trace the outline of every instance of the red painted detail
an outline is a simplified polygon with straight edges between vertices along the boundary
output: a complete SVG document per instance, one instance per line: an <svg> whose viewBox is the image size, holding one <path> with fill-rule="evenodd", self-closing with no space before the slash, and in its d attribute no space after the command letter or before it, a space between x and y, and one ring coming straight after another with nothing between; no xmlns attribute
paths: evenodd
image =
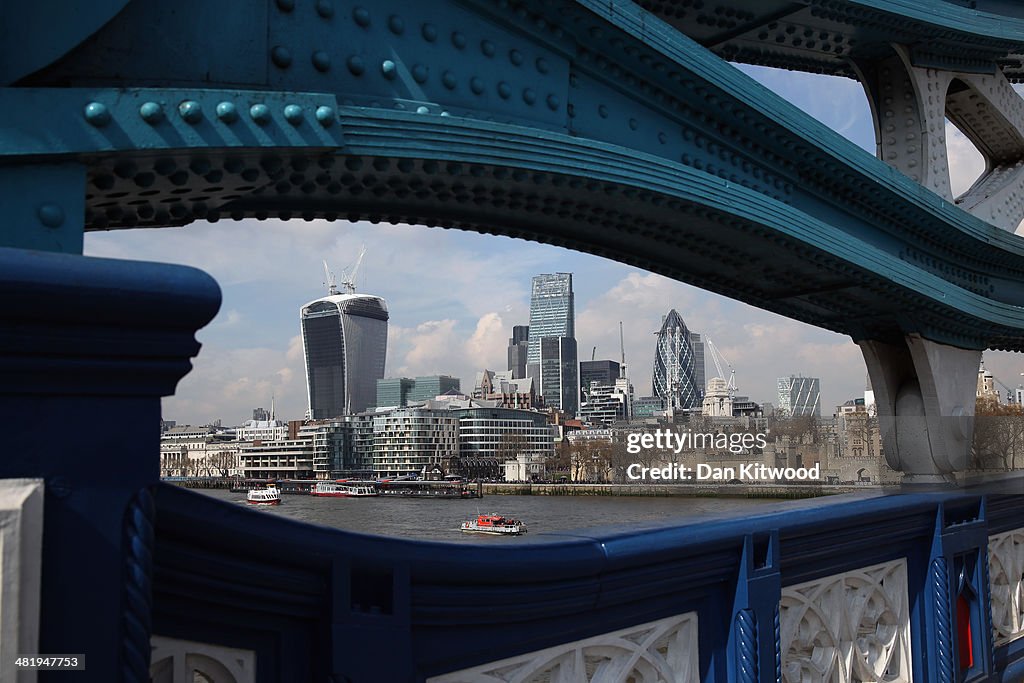
<svg viewBox="0 0 1024 683"><path fill-rule="evenodd" d="M971 605L967 598L962 594L957 597L956 616L956 621L959 660L960 670L970 669L973 665L973 648L971 622Z"/></svg>

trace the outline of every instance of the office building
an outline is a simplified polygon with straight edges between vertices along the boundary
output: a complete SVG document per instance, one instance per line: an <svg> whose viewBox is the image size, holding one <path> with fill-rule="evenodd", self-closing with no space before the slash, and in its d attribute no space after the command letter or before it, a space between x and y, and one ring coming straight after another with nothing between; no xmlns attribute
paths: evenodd
<svg viewBox="0 0 1024 683"><path fill-rule="evenodd" d="M518 325L513 327L513 335L509 340L507 365L507 369L512 372L511 379L521 379L526 377L526 372L529 332L529 326Z"/></svg>
<svg viewBox="0 0 1024 683"><path fill-rule="evenodd" d="M611 384L600 384L596 381L592 381L586 392L586 402L580 406L580 419L586 424L594 428L610 427L617 422L629 421L631 415L632 399L627 378L618 378Z"/></svg>
<svg viewBox="0 0 1024 683"><path fill-rule="evenodd" d="M535 364L540 362L541 340L545 338L557 337L572 338L575 345L575 330L574 297L572 289L572 273L567 273L535 275L532 280L530 318L527 359L527 364Z"/></svg>
<svg viewBox="0 0 1024 683"><path fill-rule="evenodd" d="M656 417L659 413L663 413L665 409L665 399L656 396L644 397L637 398L632 401L632 416L639 419Z"/></svg>
<svg viewBox="0 0 1024 683"><path fill-rule="evenodd" d="M603 386L613 386L621 374L620 363L610 360L580 361L580 374L581 400L586 401L586 395L591 383L595 382Z"/></svg>
<svg viewBox="0 0 1024 683"><path fill-rule="evenodd" d="M308 415L311 419L330 419L341 415L362 412L376 403L376 380L383 378L386 358L388 313L385 301L380 297L353 293L339 294L332 285L329 295L306 304L299 310L307 381Z"/></svg>
<svg viewBox="0 0 1024 683"><path fill-rule="evenodd" d="M415 384L414 380L410 378L387 378L385 379L378 379L376 383L376 401L375 406L380 408L391 407L404 407L408 405L410 395Z"/></svg>
<svg viewBox="0 0 1024 683"><path fill-rule="evenodd" d="M786 417L820 417L820 380L816 378L797 376L781 377L777 379L778 401L777 414Z"/></svg>
<svg viewBox="0 0 1024 683"><path fill-rule="evenodd" d="M419 376L414 379L408 400L412 404L425 402L450 392L461 393L460 378L444 375L436 375L432 376Z"/></svg>
<svg viewBox="0 0 1024 683"><path fill-rule="evenodd" d="M700 401L702 401L707 387L707 382L705 364L705 347L701 334L690 331L690 341L693 352L694 364L694 375L697 386L700 392Z"/></svg>
<svg viewBox="0 0 1024 683"><path fill-rule="evenodd" d="M700 408L704 389L698 384L697 361L693 345L692 335L676 310L672 309L665 317L657 336L653 375L653 394L666 400L666 409L675 411L681 409Z"/></svg>
<svg viewBox="0 0 1024 683"><path fill-rule="evenodd" d="M458 455L459 420L451 411L422 408L403 408L373 416L374 445L373 468L378 476L397 476L422 473L436 466L440 467L446 460Z"/></svg>
<svg viewBox="0 0 1024 683"><path fill-rule="evenodd" d="M578 361L576 339L569 337L546 337L538 341L538 363L527 364L528 376L533 379L543 399L545 407L558 409L570 415L575 415L578 410L580 393L578 375Z"/></svg>

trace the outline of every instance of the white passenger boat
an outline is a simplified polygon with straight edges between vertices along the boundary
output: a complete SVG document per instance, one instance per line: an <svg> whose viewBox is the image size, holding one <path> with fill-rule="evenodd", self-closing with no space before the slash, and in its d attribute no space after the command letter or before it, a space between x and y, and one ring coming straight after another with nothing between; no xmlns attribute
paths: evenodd
<svg viewBox="0 0 1024 683"><path fill-rule="evenodd" d="M311 495L321 497L370 497L379 495L378 491L371 485L352 482L342 482L320 481L310 491Z"/></svg>
<svg viewBox="0 0 1024 683"><path fill-rule="evenodd" d="M247 492L247 503L255 505L279 505L281 502L281 495L280 490L272 484L262 489L253 489Z"/></svg>
<svg viewBox="0 0 1024 683"><path fill-rule="evenodd" d="M493 514L488 515L478 515L477 520L463 522L461 526L461 532L500 535L519 535L527 532L527 528L521 521Z"/></svg>

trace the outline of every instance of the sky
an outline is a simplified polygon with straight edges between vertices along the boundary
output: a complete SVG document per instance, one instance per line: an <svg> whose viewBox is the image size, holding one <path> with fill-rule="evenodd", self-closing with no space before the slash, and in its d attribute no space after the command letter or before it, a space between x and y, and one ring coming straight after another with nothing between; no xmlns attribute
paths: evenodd
<svg viewBox="0 0 1024 683"><path fill-rule="evenodd" d="M86 255L176 263L198 267L213 276L222 288L223 304L216 318L196 335L203 345L192 370L163 402L163 419L196 425L215 422L233 426L251 418L254 407L269 408L273 398L278 419L302 419L307 405L299 322L299 307L327 293L322 262L326 260L340 282L365 245L366 253L356 277L357 291L383 296L390 311L386 377L446 374L457 376L468 394L480 369L506 370L506 349L513 325L528 324L531 276L541 273L573 272L579 359L614 359L620 358L619 321L623 321L625 357L637 396L650 396L655 337L663 315L675 307L690 329L712 339L736 373L737 392L759 402L776 402L776 379L797 373L821 379L822 415L829 415L846 400L863 395L867 372L858 347L847 337L812 327L618 262L527 241L438 228L316 221L245 220L238 222L194 223L185 227L86 233ZM743 66L742 71L873 154L875 144L867 100L859 84L849 79ZM954 194L966 190L985 167L981 156L959 131L947 124L947 140ZM1024 370L1024 356L987 351L985 364L1006 384L1016 387ZM719 374L707 352L707 379Z"/></svg>

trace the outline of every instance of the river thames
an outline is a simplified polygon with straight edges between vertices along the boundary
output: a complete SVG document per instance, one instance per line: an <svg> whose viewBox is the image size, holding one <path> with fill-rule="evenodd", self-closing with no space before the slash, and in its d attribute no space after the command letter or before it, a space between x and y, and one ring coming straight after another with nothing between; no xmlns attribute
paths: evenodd
<svg viewBox="0 0 1024 683"><path fill-rule="evenodd" d="M775 509L787 509L813 504L812 500L784 501L749 498L700 497L550 496L494 495L472 500L430 500L387 497L353 498L325 498L306 495L283 495L281 506L250 506L245 501L245 494L213 489L200 492L227 502L251 508L255 514L277 515L315 524L363 533L438 541L491 543L500 542L521 542L524 537L503 537L461 533L458 528L462 522L472 519L479 513L494 513L519 519L529 528L528 538L544 533L565 533L600 527L648 528L678 525L728 517L758 514Z"/></svg>

